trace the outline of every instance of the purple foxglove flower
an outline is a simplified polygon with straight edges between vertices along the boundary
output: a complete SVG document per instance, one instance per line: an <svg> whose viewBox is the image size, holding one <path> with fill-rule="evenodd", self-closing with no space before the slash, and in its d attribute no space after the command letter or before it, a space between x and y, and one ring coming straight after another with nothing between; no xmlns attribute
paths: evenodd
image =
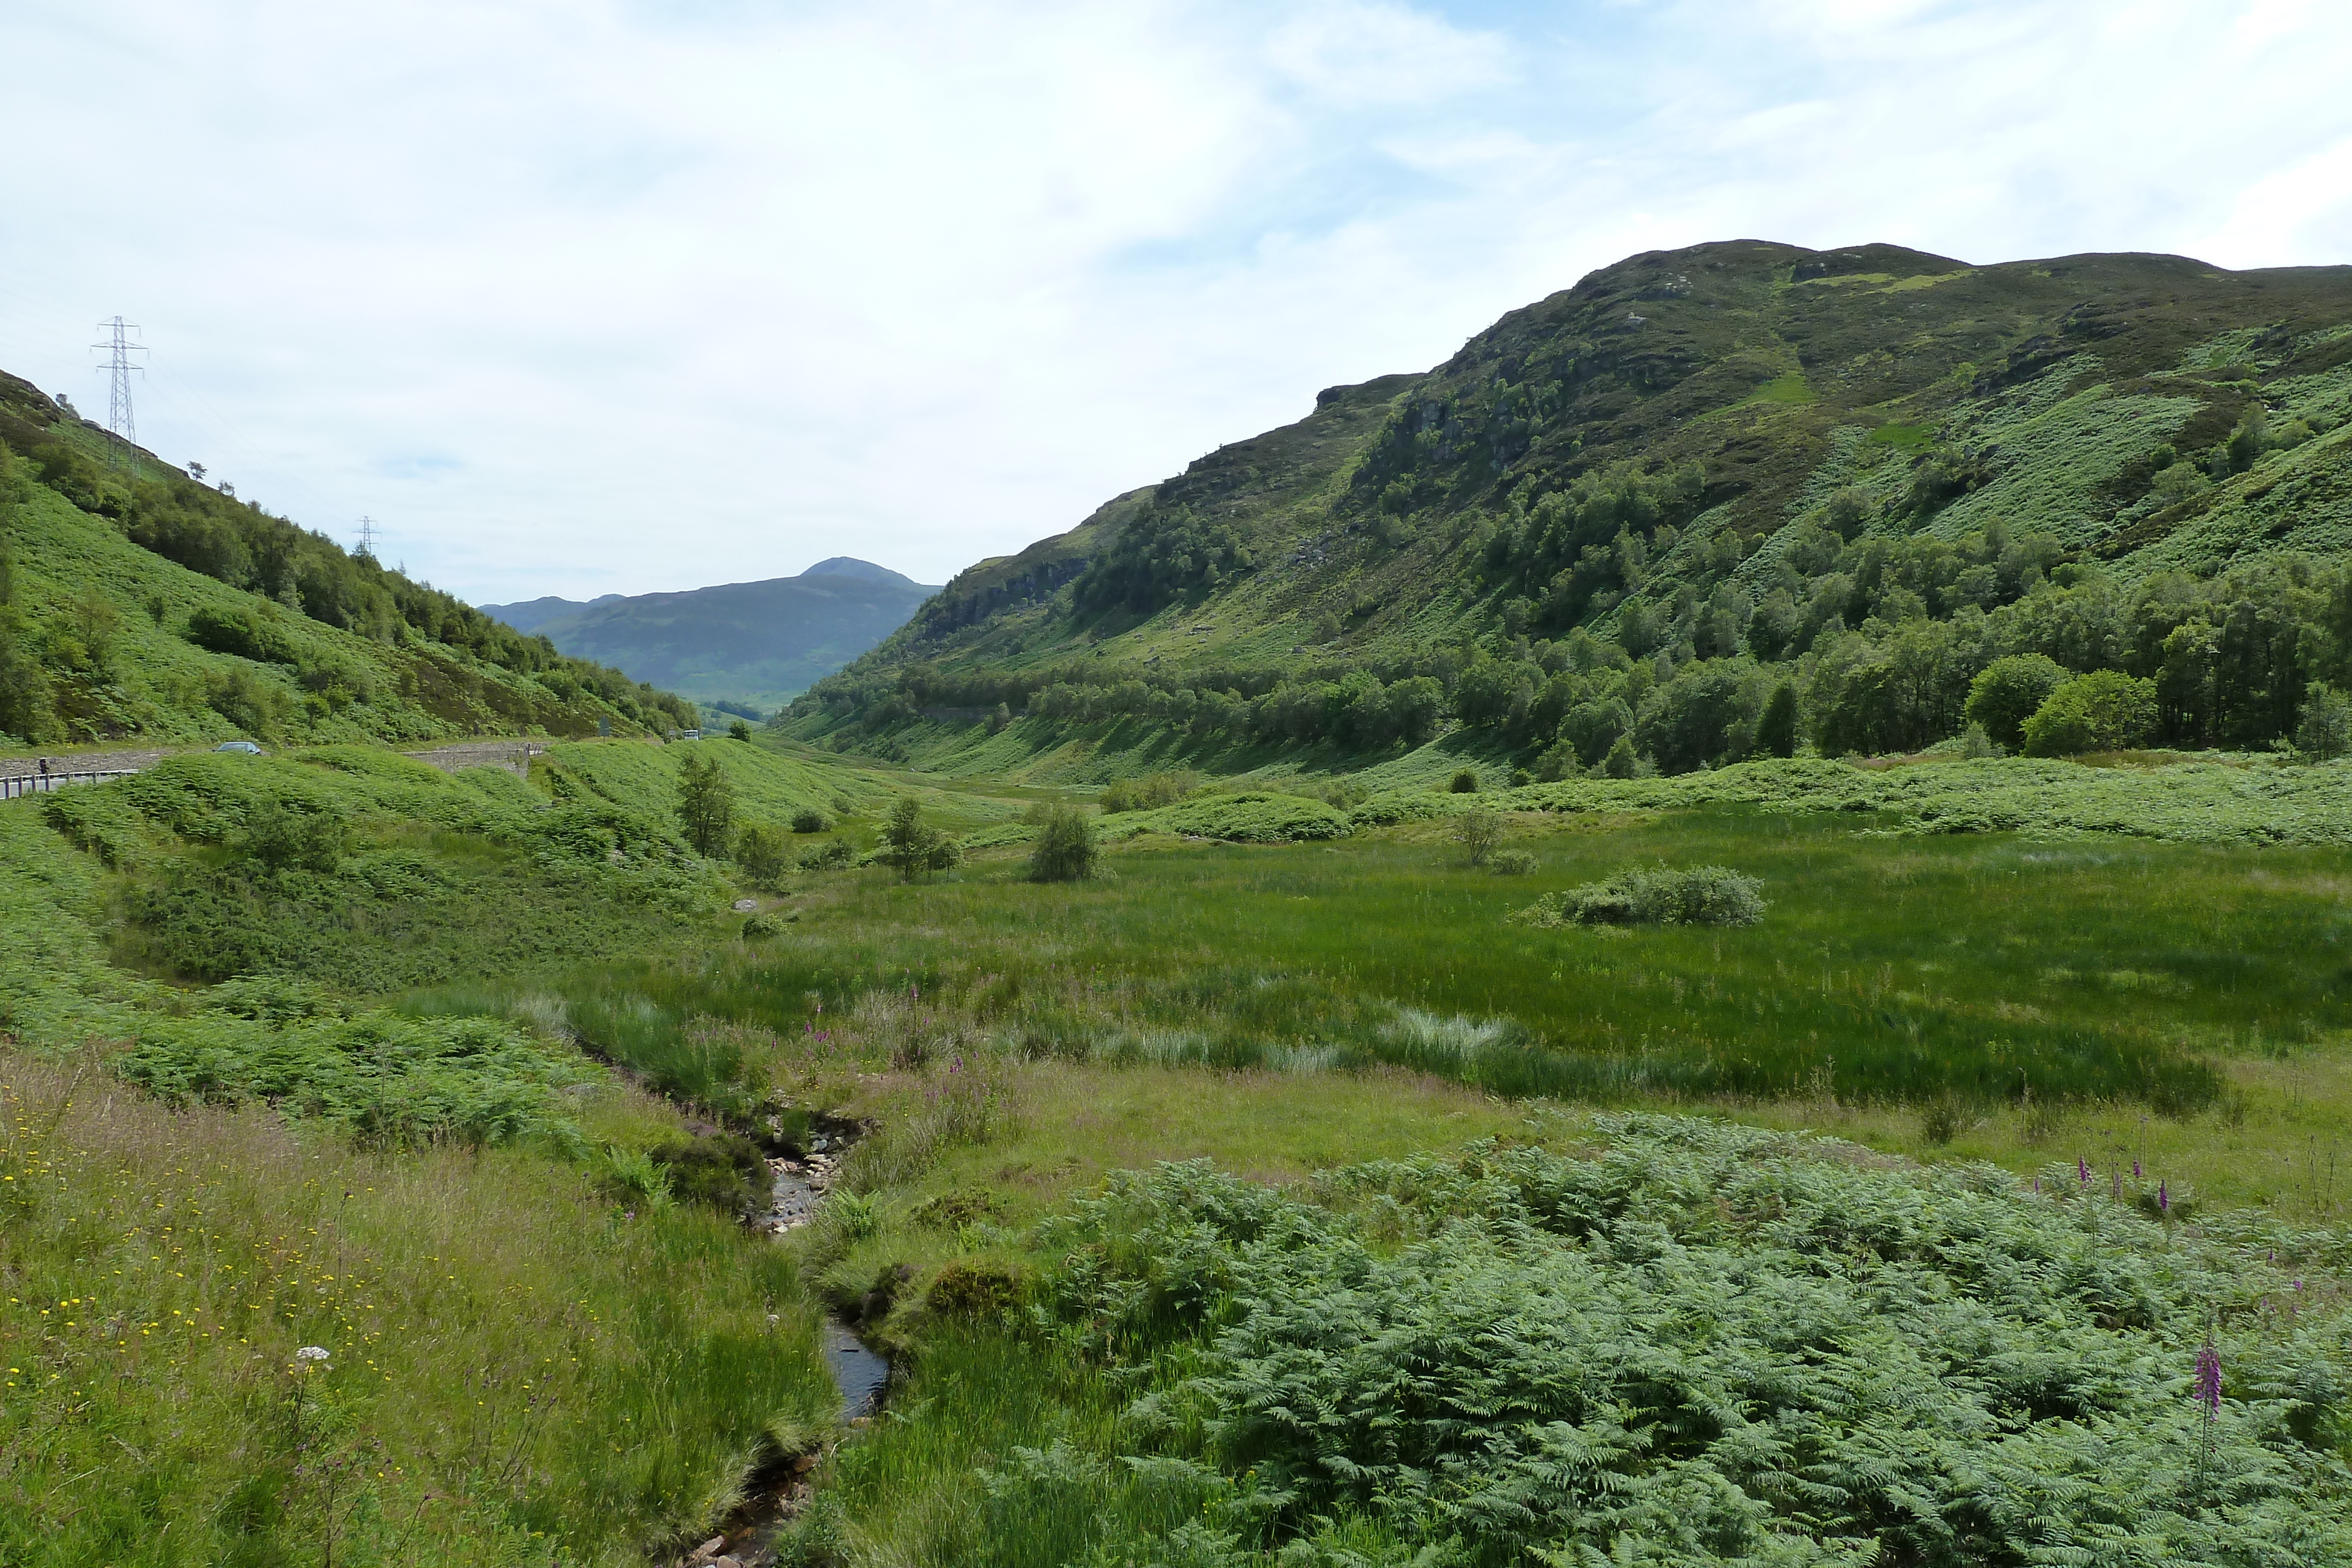
<svg viewBox="0 0 2352 1568"><path fill-rule="evenodd" d="M2141 1161L2136 1158L2133 1162L2133 1173L2135 1179L2141 1179L2144 1176Z"/></svg>
<svg viewBox="0 0 2352 1568"><path fill-rule="evenodd" d="M2158 1202L2160 1212L2168 1215L2169 1205L2168 1189L2165 1182L2160 1181L2159 1185Z"/></svg>
<svg viewBox="0 0 2352 1568"><path fill-rule="evenodd" d="M2210 1422L2217 1416L2221 1393L2221 1367L2217 1350L2210 1339L2198 1354L2195 1379L2195 1393L2197 1400L2206 1412L2206 1419Z"/></svg>

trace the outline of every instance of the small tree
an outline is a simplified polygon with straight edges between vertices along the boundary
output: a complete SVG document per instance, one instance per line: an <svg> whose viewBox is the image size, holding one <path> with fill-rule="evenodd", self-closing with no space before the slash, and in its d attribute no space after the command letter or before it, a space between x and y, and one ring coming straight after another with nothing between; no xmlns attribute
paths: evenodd
<svg viewBox="0 0 2352 1568"><path fill-rule="evenodd" d="M731 721L729 727L729 737L736 741L748 742L752 738L751 727L747 721L740 717Z"/></svg>
<svg viewBox="0 0 2352 1568"><path fill-rule="evenodd" d="M1611 747L1601 765L1601 770L1605 777L1619 779L1631 779L1637 776L1639 759L1629 737L1620 736Z"/></svg>
<svg viewBox="0 0 2352 1568"><path fill-rule="evenodd" d="M772 885L782 877L791 861L790 841L787 834L771 824L746 824L736 840L735 860L755 883Z"/></svg>
<svg viewBox="0 0 2352 1568"><path fill-rule="evenodd" d="M725 855L732 843L734 806L733 787L716 758L698 748L688 755L679 767L677 811L686 837L697 853L711 859Z"/></svg>
<svg viewBox="0 0 2352 1568"><path fill-rule="evenodd" d="M919 822L919 804L909 796L897 800L881 835L883 847L880 860L899 871L903 880L911 880L919 873L951 869L961 862L961 848L945 835Z"/></svg>
<svg viewBox="0 0 2352 1568"><path fill-rule="evenodd" d="M794 811L791 821L792 829L795 833L811 834L825 831L826 820L821 811L812 807L803 807Z"/></svg>
<svg viewBox="0 0 2352 1568"><path fill-rule="evenodd" d="M1033 881L1048 882L1086 879L1094 873L1099 851L1093 815L1070 805L1057 802L1045 810L1029 863L1029 876Z"/></svg>
<svg viewBox="0 0 2352 1568"><path fill-rule="evenodd" d="M1474 768L1465 768L1456 771L1449 784L1450 791L1456 793L1476 793L1480 787L1478 777Z"/></svg>
<svg viewBox="0 0 2352 1568"><path fill-rule="evenodd" d="M1485 866L1500 841L1502 824L1498 814L1483 807L1464 813L1456 819L1454 835L1455 841L1463 846L1469 863L1475 868Z"/></svg>
<svg viewBox="0 0 2352 1568"><path fill-rule="evenodd" d="M2297 748L2311 760L2329 760L2352 752L2352 696L2325 682L2313 682L2308 688L2302 708L2296 737Z"/></svg>

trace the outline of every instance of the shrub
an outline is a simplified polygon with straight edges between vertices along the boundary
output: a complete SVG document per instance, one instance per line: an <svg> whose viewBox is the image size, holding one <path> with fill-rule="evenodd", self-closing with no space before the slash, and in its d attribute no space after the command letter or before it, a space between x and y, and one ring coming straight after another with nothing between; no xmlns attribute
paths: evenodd
<svg viewBox="0 0 2352 1568"><path fill-rule="evenodd" d="M1156 773L1131 779L1116 780L1105 789L1099 799L1100 810L1107 814L1157 809L1176 803L1199 787L1198 776L1189 770Z"/></svg>
<svg viewBox="0 0 2352 1568"><path fill-rule="evenodd" d="M1029 879L1040 882L1079 880L1094 874L1098 851L1093 816L1075 807L1057 803L1049 808L1045 815L1029 861Z"/></svg>
<svg viewBox="0 0 2352 1568"><path fill-rule="evenodd" d="M329 812L294 811L275 797L262 800L247 811L245 824L234 841L237 851L272 874L295 868L330 873L336 868L345 842L342 823Z"/></svg>
<svg viewBox="0 0 2352 1568"><path fill-rule="evenodd" d="M290 642L278 627L266 623L247 610L200 606L189 616L186 633L188 640L209 651L268 663L294 664L298 658Z"/></svg>
<svg viewBox="0 0 2352 1568"><path fill-rule="evenodd" d="M770 824L746 824L737 837L734 859L753 881L765 884L772 884L782 875L790 861L789 839L782 831Z"/></svg>
<svg viewBox="0 0 2352 1568"><path fill-rule="evenodd" d="M667 1167L650 1157L646 1151L614 1147L606 1149L603 1164L602 1182L611 1197L633 1210L641 1208L650 1213L665 1212L675 1207L676 1198Z"/></svg>
<svg viewBox="0 0 2352 1568"><path fill-rule="evenodd" d="M903 880L911 880L916 874L951 869L961 863L961 848L945 835L919 821L919 805L912 797L902 797L896 802L882 835L882 848L878 858L899 872Z"/></svg>
<svg viewBox="0 0 2352 1568"><path fill-rule="evenodd" d="M728 731L730 737L737 741L749 742L751 738L751 727L747 721L738 718L730 723Z"/></svg>
<svg viewBox="0 0 2352 1568"><path fill-rule="evenodd" d="M1525 875L1533 873L1538 867L1538 858L1531 852L1524 850L1503 850L1495 852L1490 859L1489 867L1495 873L1504 875Z"/></svg>
<svg viewBox="0 0 2352 1568"><path fill-rule="evenodd" d="M1470 810L1457 817L1453 834L1454 841L1463 846L1468 863L1473 866L1484 866L1499 843L1501 835L1501 818L1490 810Z"/></svg>
<svg viewBox="0 0 2352 1568"><path fill-rule="evenodd" d="M1620 736L1610 749L1601 765L1601 770L1605 777L1615 779L1632 779L1639 774L1639 759L1629 737Z"/></svg>
<svg viewBox="0 0 2352 1568"><path fill-rule="evenodd" d="M1562 739L1555 742L1538 756L1535 771L1536 779L1540 782L1550 783L1575 778L1583 771L1575 747L1569 740Z"/></svg>
<svg viewBox="0 0 2352 1568"><path fill-rule="evenodd" d="M1533 774L1525 767L1514 767L1508 777L1508 786L1513 789L1524 788L1535 781Z"/></svg>
<svg viewBox="0 0 2352 1568"><path fill-rule="evenodd" d="M812 834L824 831L829 824L822 812L814 808L803 807L794 811L791 819L792 831L800 834Z"/></svg>
<svg viewBox="0 0 2352 1568"><path fill-rule="evenodd" d="M1584 884L1538 901L1512 918L1538 926L1574 925L1693 925L1742 926L1758 923L1766 908L1759 880L1720 866L1702 866L1683 870L1629 866L1602 882Z"/></svg>
<svg viewBox="0 0 2352 1568"><path fill-rule="evenodd" d="M1449 789L1454 793L1476 793L1480 788L1480 782L1475 770L1465 767L1454 774L1449 784Z"/></svg>
<svg viewBox="0 0 2352 1568"><path fill-rule="evenodd" d="M924 1301L931 1312L942 1316L991 1317L1005 1314L1019 1304L1024 1292L1024 1280L1010 1266L994 1260L978 1260L951 1262L940 1270L929 1288Z"/></svg>
<svg viewBox="0 0 2352 1568"><path fill-rule="evenodd" d="M760 940L772 938L782 934L785 921L772 912L752 915L744 920L740 928L740 936L747 940Z"/></svg>
<svg viewBox="0 0 2352 1568"><path fill-rule="evenodd" d="M2107 669L2074 677L2057 687L2024 724L2022 752L2031 757L2058 757L2126 748L2144 744L2152 734L2158 715L2155 683Z"/></svg>
<svg viewBox="0 0 2352 1568"><path fill-rule="evenodd" d="M1285 792L1249 791L1233 795L1206 795L1159 811L1150 825L1158 831L1237 842L1265 843L1344 838L1351 830L1351 820L1317 800Z"/></svg>
<svg viewBox="0 0 2352 1568"><path fill-rule="evenodd" d="M917 1226L949 1231L1001 1218L1004 1211L1004 1201L992 1193L972 1189L961 1189L933 1197L917 1206L908 1217Z"/></svg>
<svg viewBox="0 0 2352 1568"><path fill-rule="evenodd" d="M2042 653L2028 653L2000 658L1988 665L1972 679L1963 710L1968 719L1982 727L1992 742L2014 750L2022 744L2022 726L2069 677L2065 668Z"/></svg>
<svg viewBox="0 0 2352 1568"><path fill-rule="evenodd" d="M1948 1092L1923 1104L1919 1113L1922 1137L1929 1144L1938 1147L1949 1145L1959 1133L1968 1127L1972 1120L1969 1105L1956 1095Z"/></svg>
<svg viewBox="0 0 2352 1568"><path fill-rule="evenodd" d="M802 853L796 863L802 871L814 871L842 868L855 864L858 853L849 840L834 839Z"/></svg>
<svg viewBox="0 0 2352 1568"><path fill-rule="evenodd" d="M242 666L207 674L205 705L247 737L272 740L279 734L291 710L291 700L280 688Z"/></svg>

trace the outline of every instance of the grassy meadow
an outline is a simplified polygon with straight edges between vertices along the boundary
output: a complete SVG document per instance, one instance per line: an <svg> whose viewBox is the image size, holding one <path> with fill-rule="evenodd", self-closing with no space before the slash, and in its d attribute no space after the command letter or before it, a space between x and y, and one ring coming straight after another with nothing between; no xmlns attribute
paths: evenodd
<svg viewBox="0 0 2352 1568"><path fill-rule="evenodd" d="M1146 837L1111 847L1102 876L1078 885L1026 883L1015 851L984 852L955 876L907 884L874 871L811 875L779 901L785 936L554 980L588 1038L707 1098L761 1071L756 1047L718 1070L655 1064L697 1016L749 1027L793 1054L818 1034L820 1061L917 1063L959 1050L1113 1067L1146 1063L1315 1073L1387 1064L1504 1093L1647 1103L1786 1107L1930 1127L1969 1149L2003 1126L2045 1137L2105 1106L2128 1106L2131 1125L2208 1124L2224 1139L2275 1134L2284 1114L2324 1133L2335 1109L2335 1049L2347 1025L2346 852L2101 840L2040 842L2002 835L1874 836L1866 820L1722 810L1507 818L1507 841L1535 856L1535 872L1508 877L1467 866L1444 820L1373 831L1337 844L1199 845ZM1751 928L1537 928L1509 918L1547 891L1659 862L1728 865L1760 878L1770 908ZM2209 1176L2255 1198L2286 1178L2231 1154Z"/></svg>

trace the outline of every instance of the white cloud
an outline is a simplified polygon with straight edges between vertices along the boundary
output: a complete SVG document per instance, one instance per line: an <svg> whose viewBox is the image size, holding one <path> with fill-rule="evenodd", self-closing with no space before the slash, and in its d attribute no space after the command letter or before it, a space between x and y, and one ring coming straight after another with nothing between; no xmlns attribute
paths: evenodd
<svg viewBox="0 0 2352 1568"><path fill-rule="evenodd" d="M1316 5L1277 26L1267 41L1266 57L1280 74L1318 98L1349 106L1427 105L1501 81L1507 76L1506 44L1498 35L1458 30L1440 18L1395 5L1341 1Z"/></svg>
<svg viewBox="0 0 2352 1568"><path fill-rule="evenodd" d="M415 0L396 8L94 0L0 18L15 123L42 127L43 155L0 162L0 364L98 406L89 323L120 310L156 349L140 428L167 456L203 459L263 501L344 537L363 511L387 529L391 555L476 599L665 589L786 572L832 553L863 554L929 580L1070 525L1102 499L1304 410L1318 386L1435 362L1495 316L1629 252L1741 235L1825 245L1881 238L1980 260L2088 249L2198 249L2230 266L2346 259L2352 111L2331 76L2352 37L2342 9L2153 0L1591 4L1464 16L1396 5L897 3L666 11L617 0Z"/></svg>

